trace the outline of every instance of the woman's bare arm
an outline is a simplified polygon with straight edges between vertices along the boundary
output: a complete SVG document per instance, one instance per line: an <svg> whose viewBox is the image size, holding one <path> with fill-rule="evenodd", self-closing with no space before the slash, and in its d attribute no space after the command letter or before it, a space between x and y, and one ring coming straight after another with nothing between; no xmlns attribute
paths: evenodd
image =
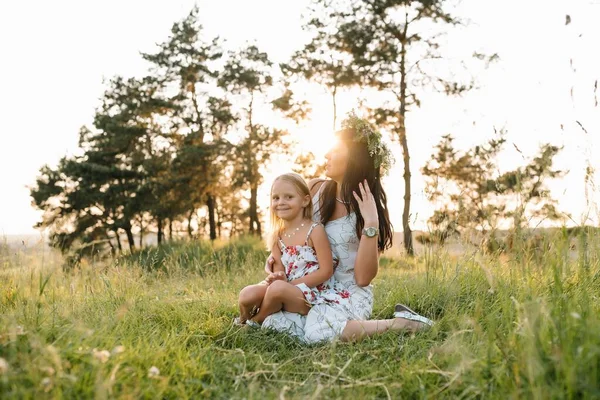
<svg viewBox="0 0 600 400"><path fill-rule="evenodd" d="M272 265L272 269L273 273L282 272L285 274L285 269L282 263L281 259L282 255L281 250L277 244L274 244L272 250L271 254L274 260L274 262Z"/></svg>
<svg viewBox="0 0 600 400"><path fill-rule="evenodd" d="M377 237L372 238L362 235L360 241L355 263L354 272L355 280L358 286L364 287L369 285L376 276L378 272L379 262L378 242ZM365 225L366 226L377 226L375 225Z"/></svg>
<svg viewBox="0 0 600 400"><path fill-rule="evenodd" d="M361 235L354 270L355 281L360 287L368 286L378 273L379 260L378 241L377 236L370 238L365 235ZM364 219L364 227L379 227L379 220L374 199L366 180L358 185L360 194L354 191L353 194L358 203L361 214Z"/></svg>

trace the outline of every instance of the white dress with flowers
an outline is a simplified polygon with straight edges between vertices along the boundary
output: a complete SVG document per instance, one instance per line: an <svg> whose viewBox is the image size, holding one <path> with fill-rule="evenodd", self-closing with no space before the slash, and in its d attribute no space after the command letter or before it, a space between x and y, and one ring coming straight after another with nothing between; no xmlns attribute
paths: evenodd
<svg viewBox="0 0 600 400"><path fill-rule="evenodd" d="M288 282L301 278L311 273L316 272L319 268L317 257L314 248L308 245L308 240L313 229L320 223L313 223L308 232L304 245L295 245L287 246L280 237L278 240L282 255L281 259ZM334 276L316 287L310 288L304 282L296 285L303 293L308 303L312 306L325 303L331 303L340 304L350 297L349 291L341 290L336 290ZM336 264L334 261L334 271Z"/></svg>
<svg viewBox="0 0 600 400"><path fill-rule="evenodd" d="M339 337L349 320L367 320L371 315L373 304L373 295L372 286L361 287L356 284L354 273L354 267L359 244L359 238L356 233L356 216L353 212L346 216L327 222L325 228L334 256L338 263L334 273L336 291L341 293L345 291L351 296L342 303L324 302L314 305L306 316L295 313L281 311L266 318L262 325L263 328L268 328L287 333L297 337L307 343L313 343L325 341L332 341ZM326 183L324 183L312 199L314 212L313 220L320 221L319 205L321 191Z"/></svg>

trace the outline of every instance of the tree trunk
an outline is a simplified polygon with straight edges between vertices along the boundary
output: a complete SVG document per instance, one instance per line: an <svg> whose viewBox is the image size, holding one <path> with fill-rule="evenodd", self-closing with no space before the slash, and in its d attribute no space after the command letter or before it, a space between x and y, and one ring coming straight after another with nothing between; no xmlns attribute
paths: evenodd
<svg viewBox="0 0 600 400"><path fill-rule="evenodd" d="M249 215L250 219L249 228L249 233L252 235L256 235L261 236L261 231L260 222L258 221L257 202L257 193L258 167L255 165L256 161L251 151L252 147L252 140L255 136L255 129L253 123L253 93L252 91L248 110L249 126L250 131L249 134L250 145L248 149L247 159L250 175L248 180L251 187L251 195L249 208Z"/></svg>
<svg viewBox="0 0 600 400"><path fill-rule="evenodd" d="M194 213L194 209L193 211L192 209L188 215L187 222L187 229L188 235L190 239L193 237L193 233L192 226L191 224Z"/></svg>
<svg viewBox="0 0 600 400"><path fill-rule="evenodd" d="M119 251L119 253L121 253L123 252L122 243L121 243L118 229L114 229L116 230L114 231L116 235L117 246Z"/></svg>
<svg viewBox="0 0 600 400"><path fill-rule="evenodd" d="M414 250L412 240L412 233L409 222L410 213L411 191L411 184L410 180L411 176L410 168L409 164L410 160L407 142L405 132L400 139L402 145L404 165L404 187L405 191L404 200L404 204L402 220L403 227L404 245L408 255L413 256L414 254Z"/></svg>
<svg viewBox="0 0 600 400"><path fill-rule="evenodd" d="M116 254L116 250L113 244L111 239L108 234L108 231L106 237L107 237L107 241L109 245L111 251L111 255L114 256Z"/></svg>
<svg viewBox="0 0 600 400"><path fill-rule="evenodd" d="M140 220L139 223L140 227L139 240L139 248L142 249L143 247L144 225L143 227L143 217L140 216Z"/></svg>
<svg viewBox="0 0 600 400"><path fill-rule="evenodd" d="M216 198L215 201L215 211L217 219L216 228L217 226L217 237L219 237L220 238L222 233L221 231L222 227L221 214L219 207L217 205Z"/></svg>
<svg viewBox="0 0 600 400"><path fill-rule="evenodd" d="M249 206L249 232L251 235L255 234L254 218L255 208L255 204L253 200L255 196L255 194L254 196L255 190L254 185L252 185L251 190L251 196Z"/></svg>
<svg viewBox="0 0 600 400"><path fill-rule="evenodd" d="M171 218L170 217L168 226L169 230L169 241L172 241L173 239L173 222Z"/></svg>
<svg viewBox="0 0 600 400"><path fill-rule="evenodd" d="M212 194L208 193L207 196L208 220L209 218L209 232L210 240L213 241L215 240L217 236L216 232L215 211L215 202L214 198Z"/></svg>
<svg viewBox="0 0 600 400"><path fill-rule="evenodd" d="M126 233L128 241L130 251L132 252L135 248L134 238L132 233L131 226L128 226L124 228L124 229Z"/></svg>
<svg viewBox="0 0 600 400"><path fill-rule="evenodd" d="M163 238L163 220L160 218L158 218L157 223L158 230L157 231L157 244L160 245L162 244Z"/></svg>
<svg viewBox="0 0 600 400"><path fill-rule="evenodd" d="M250 216L250 234L261 236L262 234L261 229L261 225L258 217L257 202L257 184L253 182L251 187L250 210L249 214Z"/></svg>
<svg viewBox="0 0 600 400"><path fill-rule="evenodd" d="M407 76L406 65L406 44L408 21L408 16L407 14L403 32L403 38L401 50L400 71L401 75L400 90L400 110L399 137L403 152L404 170L404 204L402 220L403 228L404 246L407 253L410 257L414 255L414 251L412 239L412 232L409 223L411 195L411 186L410 155L407 141L405 120L406 114L407 92L407 87L406 80Z"/></svg>

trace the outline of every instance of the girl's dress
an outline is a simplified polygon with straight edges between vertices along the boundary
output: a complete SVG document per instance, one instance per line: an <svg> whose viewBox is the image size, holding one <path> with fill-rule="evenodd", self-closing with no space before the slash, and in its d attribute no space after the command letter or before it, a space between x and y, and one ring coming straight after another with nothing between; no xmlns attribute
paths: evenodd
<svg viewBox="0 0 600 400"><path fill-rule="evenodd" d="M282 255L281 259L288 282L301 278L311 273L316 272L319 268L316 253L313 247L308 245L308 240L313 230L320 223L313 223L310 228L307 234L304 245L295 245L287 246L280 237L278 241ZM312 306L325 303L340 304L344 303L350 297L350 293L346 290L339 290L335 283L335 279L332 275L330 279L312 288L303 283L295 285L301 290L305 297L307 302ZM334 258L334 271L338 261Z"/></svg>

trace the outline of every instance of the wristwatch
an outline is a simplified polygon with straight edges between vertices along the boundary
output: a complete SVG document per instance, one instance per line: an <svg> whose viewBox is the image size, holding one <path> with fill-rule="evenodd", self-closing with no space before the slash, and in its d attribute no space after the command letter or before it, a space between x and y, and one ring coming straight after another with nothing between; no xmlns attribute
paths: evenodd
<svg viewBox="0 0 600 400"><path fill-rule="evenodd" d="M379 231L377 227L367 227L362 229L362 234L370 238L376 237L379 233Z"/></svg>

